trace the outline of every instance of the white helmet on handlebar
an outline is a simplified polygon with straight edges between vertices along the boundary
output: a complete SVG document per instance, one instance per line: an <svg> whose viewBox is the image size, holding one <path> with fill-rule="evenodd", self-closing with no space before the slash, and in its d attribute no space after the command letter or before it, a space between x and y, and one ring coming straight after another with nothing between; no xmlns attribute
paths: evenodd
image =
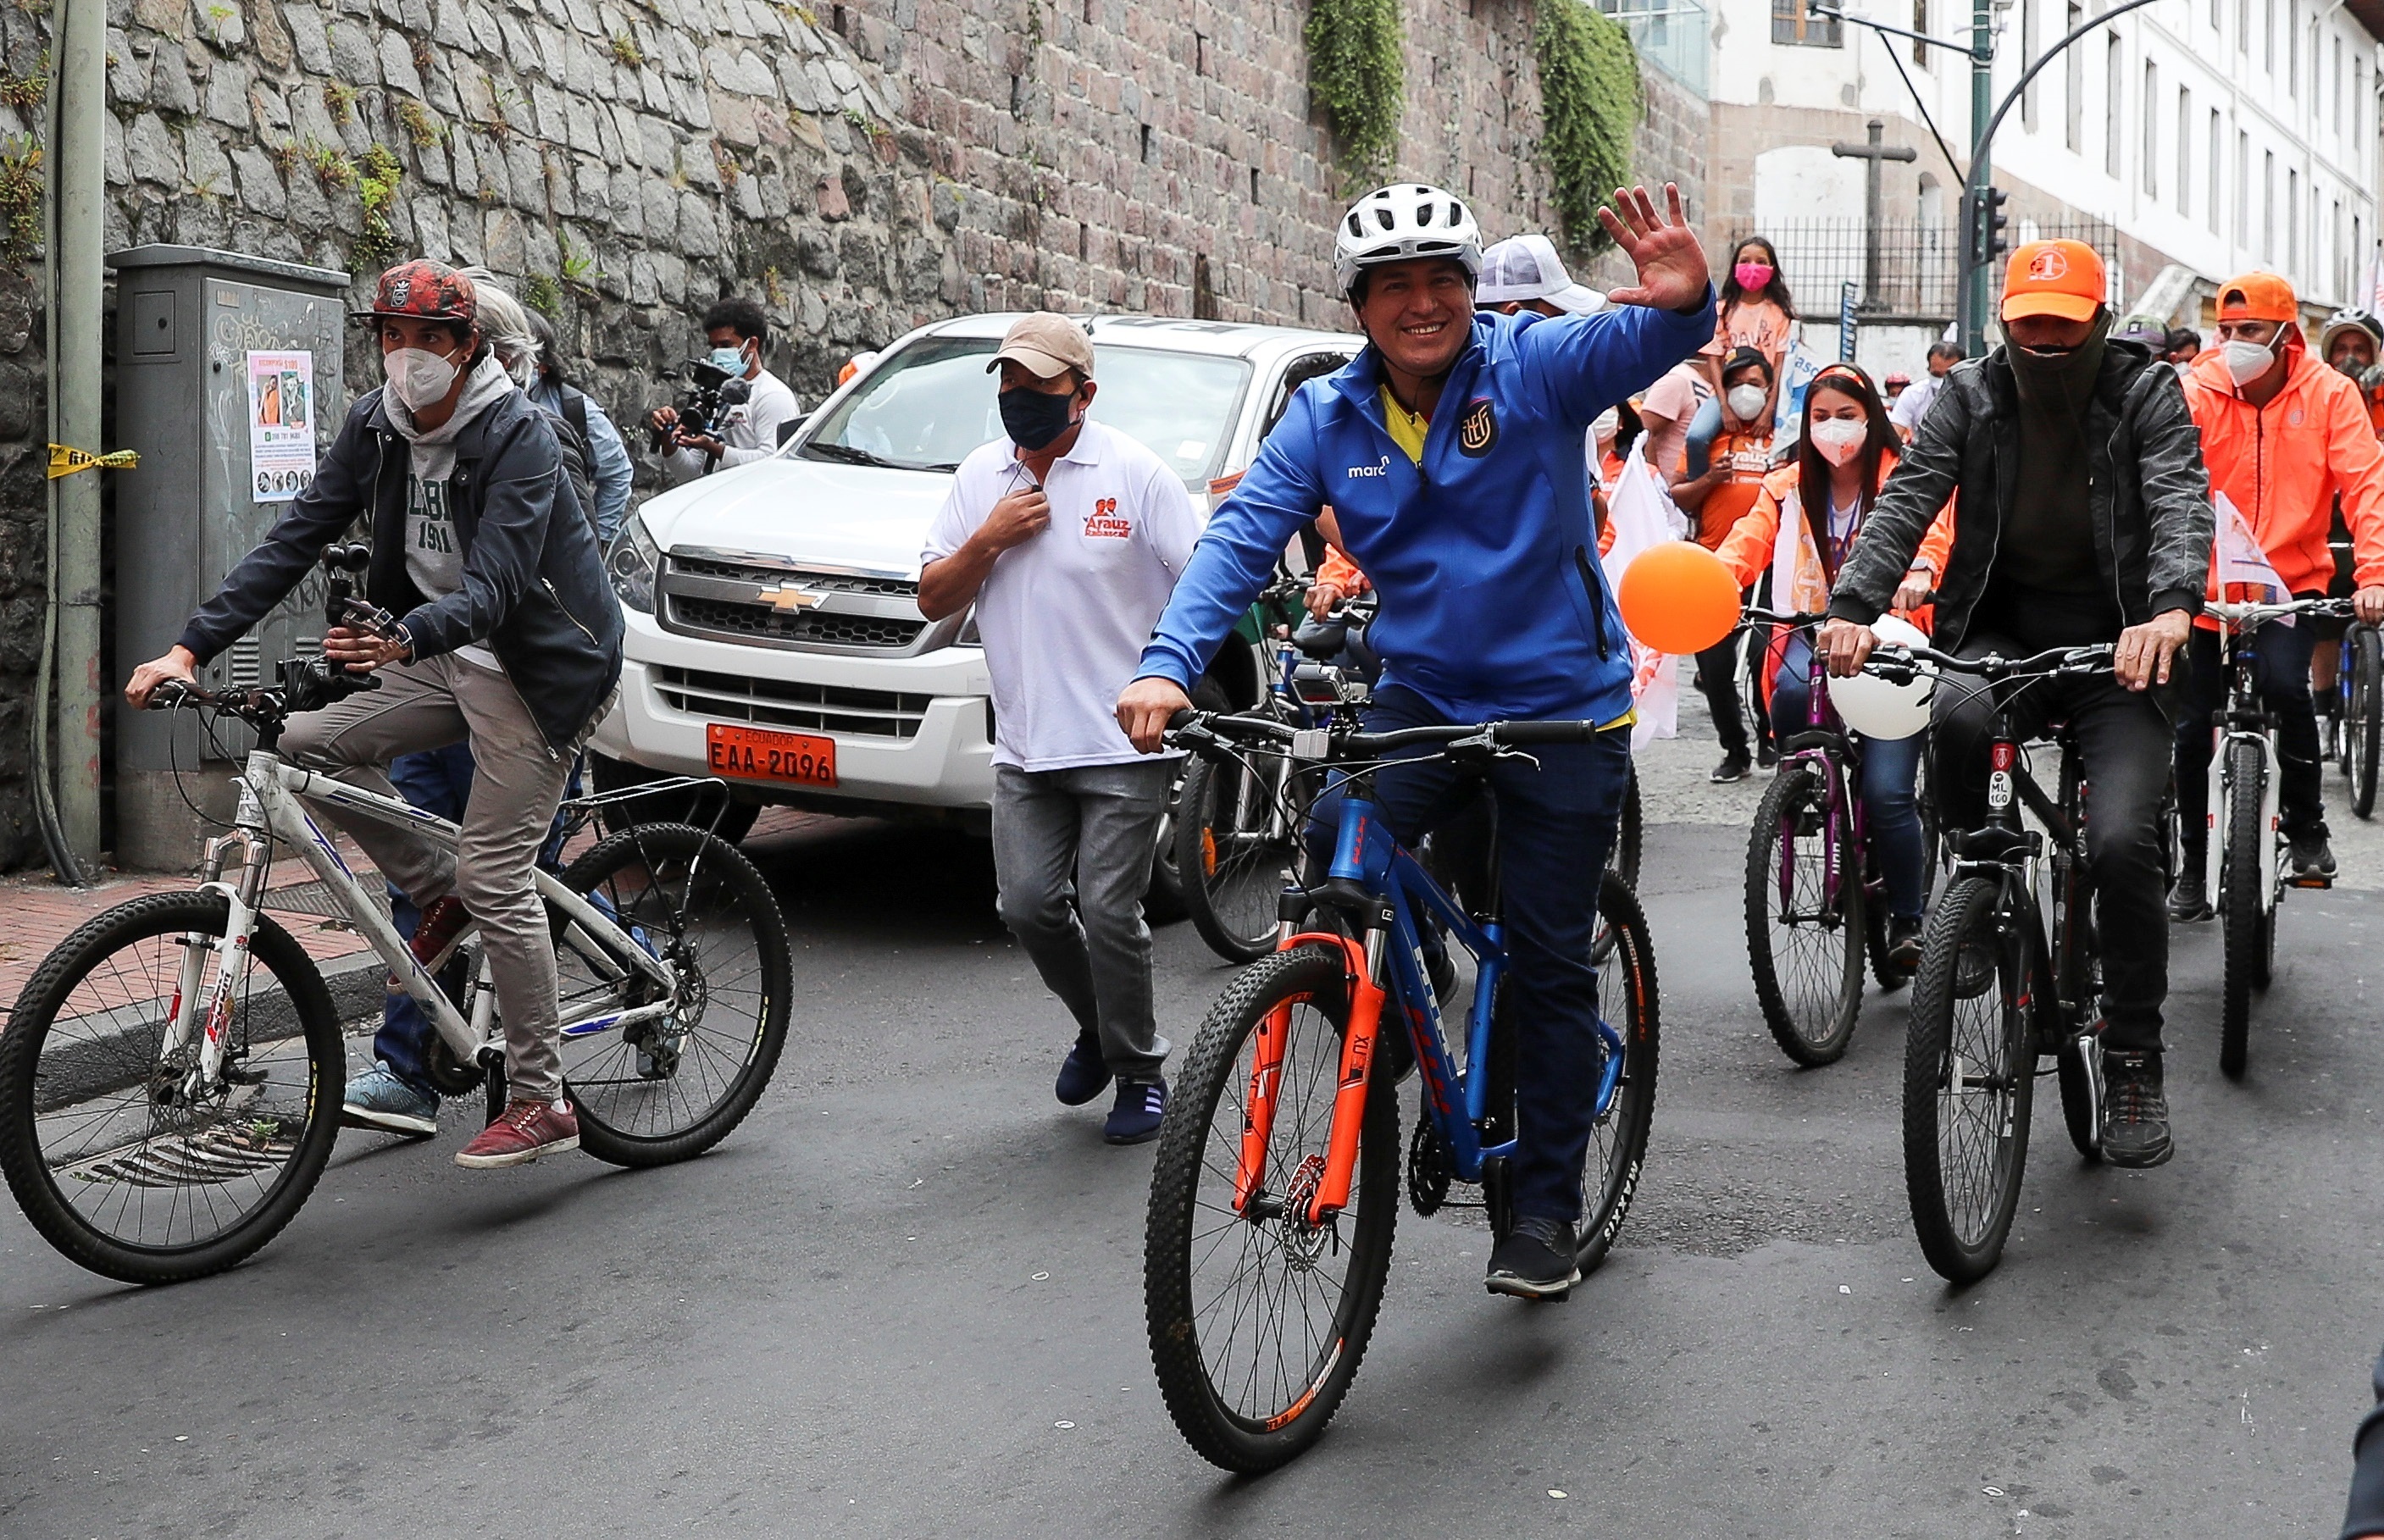
<svg viewBox="0 0 2384 1540"><path fill-rule="evenodd" d="M1900 683L1866 671L1843 678L1832 678L1829 685L1829 702L1846 727L1867 738L1882 740L1908 739L1927 729L1937 676L1933 664L1919 663L1912 678ZM1924 648L1930 639L1911 623L1892 615L1881 615L1870 627L1882 646Z"/></svg>
<svg viewBox="0 0 2384 1540"><path fill-rule="evenodd" d="M1478 279L1484 266L1481 230L1470 210L1457 195L1424 183L1387 185L1365 195L1351 205L1337 227L1335 257L1335 283L1347 298L1365 269L1399 261L1437 257L1456 260L1464 267L1470 282Z"/></svg>

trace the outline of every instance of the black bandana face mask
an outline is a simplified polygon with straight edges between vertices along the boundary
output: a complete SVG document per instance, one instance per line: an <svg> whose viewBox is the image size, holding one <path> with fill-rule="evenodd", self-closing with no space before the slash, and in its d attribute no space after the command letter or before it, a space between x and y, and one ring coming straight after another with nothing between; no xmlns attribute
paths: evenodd
<svg viewBox="0 0 2384 1540"><path fill-rule="evenodd" d="M1005 430L1015 444L1031 453L1044 449L1074 425L1070 414L1076 393L1051 394L1022 386L999 392L998 403Z"/></svg>

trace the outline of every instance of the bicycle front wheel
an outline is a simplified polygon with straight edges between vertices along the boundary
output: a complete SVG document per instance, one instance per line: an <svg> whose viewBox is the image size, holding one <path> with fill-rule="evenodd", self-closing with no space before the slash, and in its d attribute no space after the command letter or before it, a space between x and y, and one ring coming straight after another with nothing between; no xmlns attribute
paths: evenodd
<svg viewBox="0 0 2384 1540"><path fill-rule="evenodd" d="M2026 1157L2035 1062L2028 1001L2035 994L2032 919L2023 907L2006 901L2002 878L1973 875L1956 880L1930 915L1909 1010L1903 1098L1903 1128L1908 1199L1918 1238L1931 1266L1949 1281L1968 1284L1995 1267L2009 1231Z"/></svg>
<svg viewBox="0 0 2384 1540"><path fill-rule="evenodd" d="M1608 858L1608 869L1635 889L1641 873L1644 841L1642 798L1634 763L1630 771L1619 818L1615 840Z"/></svg>
<svg viewBox="0 0 2384 1540"><path fill-rule="evenodd" d="M1276 953L1244 970L1211 1010L1183 1070L1161 1133L1145 1232L1147 1318L1154 1368L1171 1417L1194 1450L1221 1468L1248 1474L1280 1467L1316 1441L1345 1396L1370 1341L1386 1277L1399 1193L1398 1114L1391 1074L1371 1077L1348 1206L1322 1226L1305 1222L1306 1202L1323 1173L1348 1008L1343 958L1317 946ZM1233 1198L1261 1026L1271 1019L1285 1039L1263 1184L1238 1212ZM1383 1030L1397 1030L1387 1009Z"/></svg>
<svg viewBox="0 0 2384 1540"><path fill-rule="evenodd" d="M669 1015L618 1028L575 1029L573 1023L659 998L644 975L626 972L604 940L551 906L565 1033L562 1050L566 1088L579 1118L582 1148L602 1160L627 1166L651 1166L689 1159L721 1141L749 1113L767 1084L784 1045L789 1007L791 960L783 917L763 876L735 847L689 825L636 825L596 844L559 879L677 976L677 1008Z"/></svg>
<svg viewBox="0 0 2384 1540"><path fill-rule="evenodd" d="M1592 956L1598 970L1599 1015L1622 1039L1620 1073L1613 1096L1593 1129L1583 1175L1583 1214L1578 1234L1577 1266L1584 1277L1603 1262L1623 1223L1642 1173L1654 1112L1659 1049L1658 994L1653 946L1645 917L1633 888L1618 873L1604 876L1599 902L1599 926Z"/></svg>
<svg viewBox="0 0 2384 1540"><path fill-rule="evenodd" d="M2265 756L2256 741L2229 741L2224 789L2227 813L2221 879L2220 916L2223 931L2220 1068L2228 1077L2240 1077L2246 1067L2252 989L2266 982L2267 930L2273 924L2273 911L2263 902L2268 876L2266 847L2273 839L2261 816L2266 769Z"/></svg>
<svg viewBox="0 0 2384 1540"><path fill-rule="evenodd" d="M319 972L292 938L268 916L256 915L249 938L250 967L222 1027L229 1057L217 1086L193 1087L198 1040L165 1053L166 1036L180 1000L211 999L219 975L214 947L225 934L229 904L220 895L192 892L139 898L84 923L49 955L20 994L0 1044L0 1168L32 1225L68 1260L103 1275L134 1284L168 1284L221 1273L252 1255L291 1221L314 1188L335 1141L345 1062L336 1010Z"/></svg>
<svg viewBox="0 0 2384 1540"><path fill-rule="evenodd" d="M1808 1067L1828 1064L1842 1057L1852 1037L1860 1003L1864 958L1863 900L1860 866L1847 808L1833 803L1826 780L1809 761L1783 766L1756 813L1747 856L1745 907L1748 950L1759 1006L1780 1049L1794 1062Z"/></svg>
<svg viewBox="0 0 2384 1540"><path fill-rule="evenodd" d="M2363 820L2372 818L2376 805L2378 773L2379 742L2384 742L2384 640L2374 627L2353 627L2347 635L2349 656L2343 662L2350 683L2343 732L2345 774L2350 777L2351 805L2355 814Z"/></svg>
<svg viewBox="0 0 2384 1540"><path fill-rule="evenodd" d="M1271 832L1276 811L1273 790L1259 774L1240 763L1219 764L1197 757L1186 771L1174 821L1174 861L1180 875L1184 906L1199 935L1217 954L1232 962L1255 962L1275 949L1280 894L1292 878L1300 836L1297 818L1284 816L1282 832Z"/></svg>

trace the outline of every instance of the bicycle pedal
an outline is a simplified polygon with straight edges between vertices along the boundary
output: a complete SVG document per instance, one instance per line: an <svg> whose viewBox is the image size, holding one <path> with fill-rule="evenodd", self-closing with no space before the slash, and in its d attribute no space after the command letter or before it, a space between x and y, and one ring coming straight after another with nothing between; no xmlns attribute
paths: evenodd
<svg viewBox="0 0 2384 1540"><path fill-rule="evenodd" d="M2334 883L2333 877L2295 877L2289 880L2287 886L2300 889L2320 890L2330 889Z"/></svg>

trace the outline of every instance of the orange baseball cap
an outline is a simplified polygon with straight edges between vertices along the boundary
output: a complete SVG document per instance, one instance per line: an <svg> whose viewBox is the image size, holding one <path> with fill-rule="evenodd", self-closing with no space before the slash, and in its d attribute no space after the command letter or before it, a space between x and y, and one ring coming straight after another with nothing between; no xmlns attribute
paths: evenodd
<svg viewBox="0 0 2384 1540"><path fill-rule="evenodd" d="M2071 321L2090 320L2103 304L2106 290L2105 269L2098 254L2083 242L2065 239L2026 242L2014 251L2008 264L2000 317L2005 321L2034 316L2050 316Z"/></svg>
<svg viewBox="0 0 2384 1540"><path fill-rule="evenodd" d="M2295 293L2290 282L2279 275L2264 271L2254 271L2231 279L2220 287L2218 301L2218 318L2222 321L2246 320L2293 323L2300 319Z"/></svg>

